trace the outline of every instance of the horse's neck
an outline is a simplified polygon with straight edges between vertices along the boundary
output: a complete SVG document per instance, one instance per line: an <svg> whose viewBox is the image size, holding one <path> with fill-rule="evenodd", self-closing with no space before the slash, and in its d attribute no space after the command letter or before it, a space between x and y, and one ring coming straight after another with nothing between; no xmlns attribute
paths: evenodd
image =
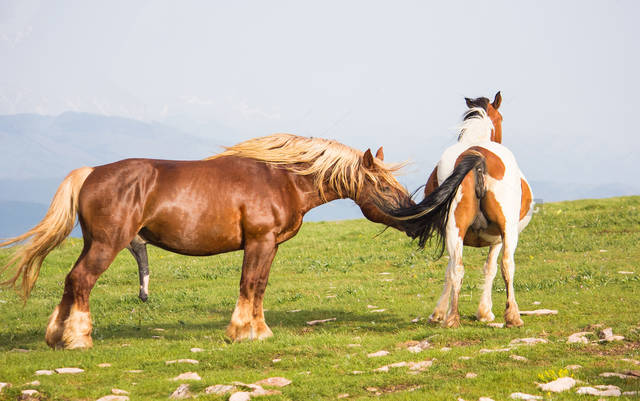
<svg viewBox="0 0 640 401"><path fill-rule="evenodd" d="M296 187L300 193L300 197L302 205L301 206L304 212L305 213L314 208L340 198L337 192L325 186L324 191L324 199L322 196L314 181L314 177L310 175L302 176L304 175L297 175L293 178L296 180Z"/></svg>

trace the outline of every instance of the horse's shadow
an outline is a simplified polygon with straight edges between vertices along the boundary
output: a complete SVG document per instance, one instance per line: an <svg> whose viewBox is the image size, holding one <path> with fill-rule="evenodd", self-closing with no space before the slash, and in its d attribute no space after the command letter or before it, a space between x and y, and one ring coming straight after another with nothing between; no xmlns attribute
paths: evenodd
<svg viewBox="0 0 640 401"><path fill-rule="evenodd" d="M389 333L415 325L390 312L380 313L363 312L359 313L337 309L315 309L296 312L281 310L265 310L265 317L275 336L281 335L280 328L301 336L321 331L327 333L342 333L356 329L360 332ZM188 339L193 340L201 336L203 341L217 341L225 339L225 331L233 310L209 310L208 314L203 314L202 318L195 322L184 322L180 320L166 320L158 319L137 324L130 323L108 326L99 319L94 320L94 330L92 334L95 341L120 341L125 342L144 339L155 340L154 335L167 341ZM0 334L0 351L5 352L14 349L35 349L44 347L44 334L47 320L43 320L41 329L26 328ZM336 318L336 320L314 325L307 324L308 321ZM203 330L210 334L202 334Z"/></svg>

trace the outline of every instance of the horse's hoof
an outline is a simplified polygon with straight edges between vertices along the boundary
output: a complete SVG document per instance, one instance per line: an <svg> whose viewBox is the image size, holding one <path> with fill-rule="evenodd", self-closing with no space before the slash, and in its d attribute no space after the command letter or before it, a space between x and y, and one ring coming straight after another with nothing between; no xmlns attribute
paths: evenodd
<svg viewBox="0 0 640 401"><path fill-rule="evenodd" d="M144 302L146 302L148 299L148 294L144 293L141 292L139 295L139 299Z"/></svg>
<svg viewBox="0 0 640 401"><path fill-rule="evenodd" d="M494 320L495 320L495 316L491 311L485 312L487 311L480 312L479 310L476 316L477 320L483 322L490 322Z"/></svg>
<svg viewBox="0 0 640 401"><path fill-rule="evenodd" d="M435 312L431 314L428 319L429 323L439 323L443 321L444 317L443 315Z"/></svg>
<svg viewBox="0 0 640 401"><path fill-rule="evenodd" d="M460 319L459 315L455 315L448 317L443 323L443 327L450 328L456 328L460 326Z"/></svg>

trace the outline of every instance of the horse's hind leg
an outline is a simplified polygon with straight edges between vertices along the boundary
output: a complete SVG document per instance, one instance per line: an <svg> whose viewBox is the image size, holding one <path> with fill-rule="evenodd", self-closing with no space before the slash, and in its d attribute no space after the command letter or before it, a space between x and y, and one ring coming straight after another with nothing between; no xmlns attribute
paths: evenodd
<svg viewBox="0 0 640 401"><path fill-rule="evenodd" d="M46 343L53 348L65 348L69 349L80 348L88 348L92 346L92 340L91 336L92 328L89 305L90 292L99 276L106 270L116 256L117 251L110 247L94 242L89 244L85 243L85 247L74 267L66 277L63 298L50 317L45 336Z"/></svg>
<svg viewBox="0 0 640 401"><path fill-rule="evenodd" d="M515 297L513 284L515 269L514 253L517 246L518 239L517 222L513 224L507 224L505 228L504 237L504 250L502 260L501 272L505 283L507 298L505 313L505 322L507 327L518 327L523 325L524 323L520 317L519 310Z"/></svg>
<svg viewBox="0 0 640 401"><path fill-rule="evenodd" d="M227 336L235 341L260 339L269 338L273 334L265 322L262 302L272 262L278 249L274 237L268 238L254 239L248 242L245 246L239 297L229 325L226 331Z"/></svg>
<svg viewBox="0 0 640 401"><path fill-rule="evenodd" d="M502 248L502 243L491 245L489 251L484 267L484 278L483 291L476 316L479 321L488 322L493 321L495 317L492 311L492 290L493 282L497 272L497 261L500 251Z"/></svg>
<svg viewBox="0 0 640 401"><path fill-rule="evenodd" d="M439 299L436 307L433 312L429 317L429 321L434 323L439 322L443 320L448 309L451 295L452 284L451 279L451 275L450 271L455 268L454 261L450 256L446 270L445 275L445 281L441 295Z"/></svg>
<svg viewBox="0 0 640 401"><path fill-rule="evenodd" d="M127 247L136 260L138 266L140 287L139 293L139 297L142 301L147 302L149 291L149 275L148 256L145 242L138 236L136 236Z"/></svg>

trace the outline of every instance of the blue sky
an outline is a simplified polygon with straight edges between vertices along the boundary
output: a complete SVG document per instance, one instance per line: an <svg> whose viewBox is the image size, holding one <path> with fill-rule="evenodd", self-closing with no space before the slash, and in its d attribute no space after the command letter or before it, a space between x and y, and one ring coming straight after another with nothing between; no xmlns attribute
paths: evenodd
<svg viewBox="0 0 640 401"><path fill-rule="evenodd" d="M425 179L446 146L455 141L455 128L465 107L463 97L492 96L498 89L503 91L504 143L513 150L529 180L580 183L635 183L640 141L636 126L640 87L639 2L635 1L458 1L452 2L392 1L147 1L7 1L0 6L0 114L24 113L56 114L69 110L124 116L149 121L167 121L178 118L226 126L240 139L280 132L332 138L362 149L384 145L388 160L414 160L408 171L411 182ZM211 142L234 142L213 132Z"/></svg>

